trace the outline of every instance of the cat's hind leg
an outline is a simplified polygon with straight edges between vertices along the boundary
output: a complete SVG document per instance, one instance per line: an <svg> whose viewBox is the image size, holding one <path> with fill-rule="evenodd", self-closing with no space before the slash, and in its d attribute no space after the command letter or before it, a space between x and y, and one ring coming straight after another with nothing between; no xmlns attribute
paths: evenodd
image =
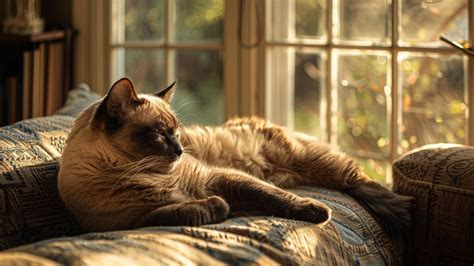
<svg viewBox="0 0 474 266"><path fill-rule="evenodd" d="M136 228L150 226L197 226L205 224L209 224L222 222L228 217L229 211L229 206L223 198L216 196L212 196L207 199L195 200L167 205L153 210L139 218L137 222L134 224L133 228Z"/></svg>
<svg viewBox="0 0 474 266"><path fill-rule="evenodd" d="M335 150L328 145L318 142L313 138L304 134L299 133L295 133L291 135L294 140L298 142L301 150L294 158L291 162L290 170L297 171L301 174L297 178L293 179L294 182L325 187L343 191L354 198L373 214L387 233L394 238L399 238L405 236L409 228L410 222L410 211L414 203L413 198L395 194L385 187L370 178L356 163L353 159Z"/></svg>

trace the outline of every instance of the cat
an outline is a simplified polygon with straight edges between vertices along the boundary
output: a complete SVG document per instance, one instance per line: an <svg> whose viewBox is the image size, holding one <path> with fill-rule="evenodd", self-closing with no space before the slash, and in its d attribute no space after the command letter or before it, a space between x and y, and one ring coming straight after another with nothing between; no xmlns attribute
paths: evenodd
<svg viewBox="0 0 474 266"><path fill-rule="evenodd" d="M318 142L315 138L302 133L294 132L256 117L231 119L219 127L193 126L183 128L170 105L176 88L175 83L155 95L137 94L131 81L124 78L117 81L109 90L107 95L84 110L77 119L67 141L60 164L58 187L61 198L86 232L130 229L147 226L176 225L194 226L225 221L232 211L262 211L271 215L310 222L316 224L325 224L331 217L331 209L317 200L298 196L283 189L303 185L320 186L343 191L353 197L371 212L388 234L395 237L406 230L410 222L409 209L412 203L412 198L397 195L370 179L353 160L326 144Z"/></svg>

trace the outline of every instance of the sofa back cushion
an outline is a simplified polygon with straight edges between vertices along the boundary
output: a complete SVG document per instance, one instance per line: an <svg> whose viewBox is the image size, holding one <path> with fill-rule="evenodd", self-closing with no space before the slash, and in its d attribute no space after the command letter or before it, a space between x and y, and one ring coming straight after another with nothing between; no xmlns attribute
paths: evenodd
<svg viewBox="0 0 474 266"><path fill-rule="evenodd" d="M75 235L81 232L78 224L74 218L66 209L59 196L57 189L57 177L59 166L56 161L53 161L33 166L17 168L11 171L3 172L0 176L0 212L0 249L4 249L45 239L54 237Z"/></svg>
<svg viewBox="0 0 474 266"><path fill-rule="evenodd" d="M77 222L64 206L57 192L57 176L59 169L58 159L61 155L68 134L73 125L75 118L84 107L100 97L93 93L84 85L71 91L65 106L54 116L31 119L18 122L0 129L0 250L48 238L80 234L80 228Z"/></svg>
<svg viewBox="0 0 474 266"><path fill-rule="evenodd" d="M455 145L437 144L435 145L428 145L404 155L393 164L394 184L394 191L400 194L414 197L416 201L416 207L413 211L414 217L413 233L414 247L414 258L417 265L474 265L474 147Z"/></svg>

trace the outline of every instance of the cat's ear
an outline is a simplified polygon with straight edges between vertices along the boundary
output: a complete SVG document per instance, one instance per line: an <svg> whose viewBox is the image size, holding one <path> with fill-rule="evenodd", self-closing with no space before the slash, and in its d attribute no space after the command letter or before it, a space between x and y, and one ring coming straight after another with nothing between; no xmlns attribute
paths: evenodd
<svg viewBox="0 0 474 266"><path fill-rule="evenodd" d="M171 103L172 100L176 89L176 81L175 81L165 89L155 94L155 96L162 98L162 99L168 103Z"/></svg>
<svg viewBox="0 0 474 266"><path fill-rule="evenodd" d="M132 81L126 78L122 78L113 84L104 100L107 106L107 113L112 116L118 116L129 110L131 106L135 106L141 102L137 95L134 88Z"/></svg>

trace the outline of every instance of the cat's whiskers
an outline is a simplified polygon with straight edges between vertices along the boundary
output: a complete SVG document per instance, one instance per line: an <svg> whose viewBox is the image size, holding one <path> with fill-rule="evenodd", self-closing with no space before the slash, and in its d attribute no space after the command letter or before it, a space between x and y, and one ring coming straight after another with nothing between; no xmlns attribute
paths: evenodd
<svg viewBox="0 0 474 266"><path fill-rule="evenodd" d="M130 166L128 167L127 167L118 175L113 187L112 192L116 190L117 186L122 185L126 186L126 185L130 183L131 179L140 173L147 169L149 169L157 163L155 162L161 158L157 156L148 156L138 161L129 163L128 164L117 167L115 168L120 168L124 166ZM125 180L123 179L128 179L128 181L123 184L121 183Z"/></svg>
<svg viewBox="0 0 474 266"><path fill-rule="evenodd" d="M191 97L189 96L186 97L179 102L175 110L177 111L175 112L179 112L182 107L182 105L186 103L186 101Z"/></svg>
<svg viewBox="0 0 474 266"><path fill-rule="evenodd" d="M190 114L186 114L180 117L179 116L179 121L180 119L181 123L186 124L189 122L191 122L183 118L191 116L194 117L198 117L198 115L193 113L188 113Z"/></svg>
<svg viewBox="0 0 474 266"><path fill-rule="evenodd" d="M184 117L191 116L197 117L198 115L193 113L190 113L186 114L180 117L180 120L184 118Z"/></svg>
<svg viewBox="0 0 474 266"><path fill-rule="evenodd" d="M206 101L187 101L189 102L185 102L181 104L176 108L175 112L179 114L179 113L183 107L184 107L191 104L198 103L203 103Z"/></svg>
<svg viewBox="0 0 474 266"><path fill-rule="evenodd" d="M139 161L141 163L137 163L135 167L133 167L125 173L121 174L124 175L119 179L121 180L125 179L125 183L118 184L124 186L122 187L127 187L134 179L137 175L144 172L144 170L150 169L157 166L156 165L161 165L161 157L155 156L149 156ZM166 160L162 162L166 163Z"/></svg>
<svg viewBox="0 0 474 266"><path fill-rule="evenodd" d="M185 123L187 122L189 122L184 120L184 117L191 115L197 117L197 115L195 114L184 114L184 115L180 112L185 111L189 111L183 108L188 105L196 103L205 103L205 101L193 101L185 102L183 101L185 100L181 101L177 108L175 112L178 117L179 120Z"/></svg>

